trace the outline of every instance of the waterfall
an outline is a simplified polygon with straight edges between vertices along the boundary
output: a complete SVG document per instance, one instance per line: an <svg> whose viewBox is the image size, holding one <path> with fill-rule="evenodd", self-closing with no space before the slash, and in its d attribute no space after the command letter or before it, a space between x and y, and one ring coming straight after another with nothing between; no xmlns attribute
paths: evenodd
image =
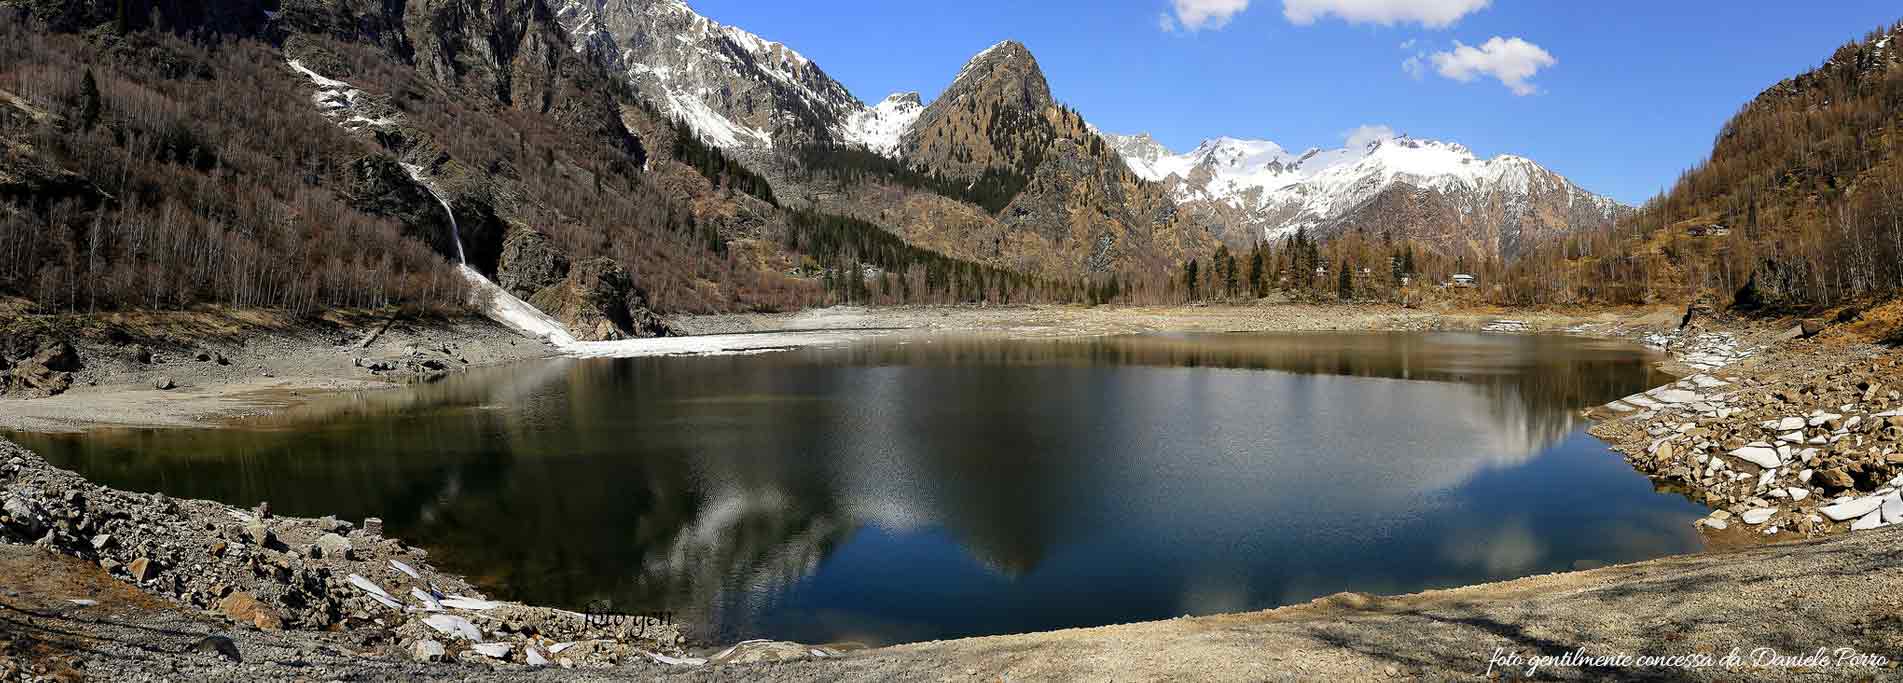
<svg viewBox="0 0 1903 683"><path fill-rule="evenodd" d="M519 333L532 338L542 339L564 350L575 348L577 341L560 322L511 294L467 264L456 218L450 204L423 174L420 165L401 164L411 178L430 193L444 209L451 223L460 272L475 290L473 303L488 317Z"/></svg>
<svg viewBox="0 0 1903 683"><path fill-rule="evenodd" d="M458 262L466 267L467 261L463 245L460 239L459 225L450 204L443 195L436 190L424 177L420 166L409 164L400 164L413 180L426 189L439 203L443 208L451 223L453 241Z"/></svg>

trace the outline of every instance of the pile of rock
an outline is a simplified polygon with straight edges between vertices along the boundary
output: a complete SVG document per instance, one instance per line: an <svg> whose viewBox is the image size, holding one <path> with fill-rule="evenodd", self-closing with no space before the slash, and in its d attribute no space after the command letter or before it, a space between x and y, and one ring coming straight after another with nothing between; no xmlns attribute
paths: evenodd
<svg viewBox="0 0 1903 683"><path fill-rule="evenodd" d="M469 362L455 346L447 343L428 347L412 344L404 346L399 355L382 358L355 357L352 364L380 376L406 376L419 380L429 380L439 378L458 368L468 366Z"/></svg>
<svg viewBox="0 0 1903 683"><path fill-rule="evenodd" d="M487 600L460 578L432 570L423 551L382 535L381 522L373 518L359 525L331 518L313 519L274 517L266 504L248 512L209 501L175 500L162 495L125 492L97 486L12 444L0 440L0 542L28 544L91 561L115 577L182 605L218 613L243 628L359 632L384 656L440 661L474 661L496 666L603 666L640 661L691 663L679 625L634 616L601 626L574 612Z"/></svg>
<svg viewBox="0 0 1903 683"><path fill-rule="evenodd" d="M1903 521L1903 396L1892 387L1903 386L1897 360L1872 350L1847 360L1822 351L1785 357L1783 365L1723 376L1699 375L1606 405L1615 422L1595 427L1595 434L1610 435L1636 468L1688 489L1716 512L1699 522L1702 528L1722 530L1741 523L1770 535L1788 531L1821 534L1878 528Z"/></svg>

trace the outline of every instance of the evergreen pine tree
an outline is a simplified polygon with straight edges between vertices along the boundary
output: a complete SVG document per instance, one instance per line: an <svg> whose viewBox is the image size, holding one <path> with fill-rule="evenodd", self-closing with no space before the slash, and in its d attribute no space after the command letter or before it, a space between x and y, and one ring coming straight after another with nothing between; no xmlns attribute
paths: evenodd
<svg viewBox="0 0 1903 683"><path fill-rule="evenodd" d="M89 67L83 74L80 91L80 97L79 124L82 130L90 131L97 123L101 115L102 109L101 94L92 71Z"/></svg>

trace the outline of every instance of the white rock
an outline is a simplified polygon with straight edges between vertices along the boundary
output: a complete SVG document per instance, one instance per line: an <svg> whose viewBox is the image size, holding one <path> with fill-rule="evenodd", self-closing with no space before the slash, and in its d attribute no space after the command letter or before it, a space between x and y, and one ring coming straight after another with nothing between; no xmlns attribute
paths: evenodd
<svg viewBox="0 0 1903 683"><path fill-rule="evenodd" d="M1807 422L1803 417L1787 417L1782 419L1775 428L1776 431L1783 432L1788 432L1802 429L1806 426Z"/></svg>
<svg viewBox="0 0 1903 683"><path fill-rule="evenodd" d="M1745 512L1740 515L1741 520L1747 524L1755 525L1762 524L1774 516L1777 510L1772 508L1757 508Z"/></svg>
<svg viewBox="0 0 1903 683"><path fill-rule="evenodd" d="M1882 498L1874 497L1858 498L1821 508L1817 511L1833 520L1840 522L1863 517L1873 512L1879 511L1883 502Z"/></svg>
<svg viewBox="0 0 1903 683"><path fill-rule="evenodd" d="M548 660L533 646L525 647L526 659L526 663L531 666L545 666L549 664Z"/></svg>
<svg viewBox="0 0 1903 683"><path fill-rule="evenodd" d="M507 643L482 643L471 646L471 649L483 655L497 659L507 659L512 650L512 646Z"/></svg>
<svg viewBox="0 0 1903 683"><path fill-rule="evenodd" d="M1811 417L1808 422L1808 426L1814 427L1823 425L1829 421L1842 419L1843 415L1828 413L1823 413Z"/></svg>
<svg viewBox="0 0 1903 683"><path fill-rule="evenodd" d="M433 595L419 588L412 587L410 595L424 605L423 610L433 612L442 611L443 606L439 600Z"/></svg>
<svg viewBox="0 0 1903 683"><path fill-rule="evenodd" d="M1888 525L1883 521L1881 511L1873 511L1853 523L1851 527L1851 531L1861 531L1881 528Z"/></svg>
<svg viewBox="0 0 1903 683"><path fill-rule="evenodd" d="M368 593L373 599L382 604L393 609L402 609L403 605L378 585L360 575L352 573L348 577L348 583Z"/></svg>
<svg viewBox="0 0 1903 683"><path fill-rule="evenodd" d="M478 611L492 609L501 605L503 603L459 596L447 596L440 601L441 605L448 608Z"/></svg>
<svg viewBox="0 0 1903 683"><path fill-rule="evenodd" d="M1800 482L1808 484L1815 475L1815 471L1811 469L1804 469L1799 474L1799 478Z"/></svg>
<svg viewBox="0 0 1903 683"><path fill-rule="evenodd" d="M1787 442L1797 444L1802 444L1806 440L1802 432L1792 432L1781 435L1778 439L1782 442Z"/></svg>
<svg viewBox="0 0 1903 683"><path fill-rule="evenodd" d="M1730 455L1747 461L1766 469L1774 469L1782 463L1776 451L1769 448L1748 446L1732 451Z"/></svg>
<svg viewBox="0 0 1903 683"><path fill-rule="evenodd" d="M1767 469L1761 473L1757 485L1757 490L1762 490L1768 488L1774 482L1777 475L1777 470Z"/></svg>
<svg viewBox="0 0 1903 683"><path fill-rule="evenodd" d="M1811 493L1809 489L1796 487L1789 487L1786 491L1791 500L1800 502L1808 498Z"/></svg>
<svg viewBox="0 0 1903 683"><path fill-rule="evenodd" d="M1669 404L1679 404L1695 402L1701 399L1700 394L1680 389L1665 389L1654 393L1653 397L1662 402Z"/></svg>
<svg viewBox="0 0 1903 683"><path fill-rule="evenodd" d="M418 661L431 662L440 660L445 654L445 649L443 645L433 640L427 639L422 639L415 642L412 647L412 655Z"/></svg>
<svg viewBox="0 0 1903 683"><path fill-rule="evenodd" d="M413 579L420 579L422 578L418 572L409 565L400 561L393 559L389 561L390 566Z"/></svg>
<svg viewBox="0 0 1903 683"><path fill-rule="evenodd" d="M1903 523L1903 496L1893 493L1884 499L1881 510L1885 524Z"/></svg>
<svg viewBox="0 0 1903 683"><path fill-rule="evenodd" d="M437 631L446 635L472 641L480 641L482 636L479 628L463 617L447 614L436 614L425 618L424 623Z"/></svg>
<svg viewBox="0 0 1903 683"><path fill-rule="evenodd" d="M1728 528L1728 522L1719 519L1708 518L1700 520L1702 523L1709 528L1717 530L1724 530Z"/></svg>

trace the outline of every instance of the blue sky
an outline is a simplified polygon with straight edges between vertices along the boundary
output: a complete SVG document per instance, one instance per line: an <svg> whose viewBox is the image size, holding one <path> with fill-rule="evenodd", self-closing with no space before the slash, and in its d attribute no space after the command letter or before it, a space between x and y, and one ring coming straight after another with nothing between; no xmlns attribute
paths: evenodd
<svg viewBox="0 0 1903 683"><path fill-rule="evenodd" d="M797 48L863 99L874 103L891 91L917 90L930 100L972 54L1004 38L1020 40L1038 57L1056 95L1105 131L1150 133L1178 152L1193 148L1201 139L1225 135L1273 140L1290 149L1339 146L1346 132L1363 125L1384 125L1412 136L1460 141L1485 156L1511 152L1532 158L1593 190L1636 204L1668 186L1680 172L1704 158L1721 123L1764 87L1821 63L1836 47L1903 16L1903 6L1869 0L1810 2L1679 0L1572 2L1521 0L1040 0L968 0L960 2L689 0L697 12Z"/></svg>

